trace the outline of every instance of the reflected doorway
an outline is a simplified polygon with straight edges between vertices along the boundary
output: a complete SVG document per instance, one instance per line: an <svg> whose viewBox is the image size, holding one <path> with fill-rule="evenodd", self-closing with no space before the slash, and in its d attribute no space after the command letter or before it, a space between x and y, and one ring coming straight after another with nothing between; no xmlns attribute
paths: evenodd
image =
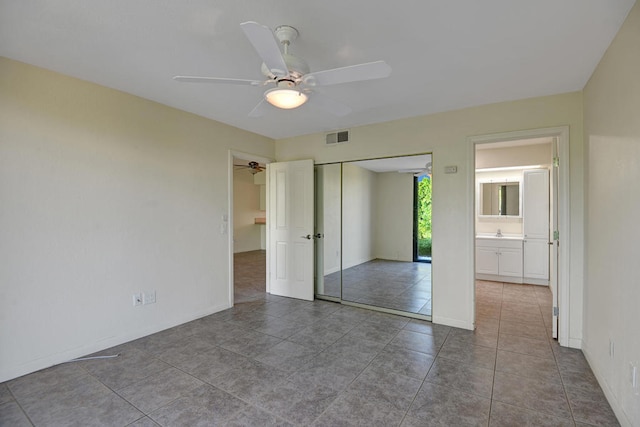
<svg viewBox="0 0 640 427"><path fill-rule="evenodd" d="M432 245L431 231L432 205L432 197L431 164L428 163L426 171L416 173L414 180L414 252L413 262L418 262L431 263Z"/></svg>

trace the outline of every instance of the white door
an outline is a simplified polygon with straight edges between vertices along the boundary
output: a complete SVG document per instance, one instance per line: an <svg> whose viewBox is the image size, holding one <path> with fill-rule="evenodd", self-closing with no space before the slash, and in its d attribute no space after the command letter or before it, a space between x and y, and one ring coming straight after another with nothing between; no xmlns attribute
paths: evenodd
<svg viewBox="0 0 640 427"><path fill-rule="evenodd" d="M550 281L549 285L552 293L552 337L558 339L558 313L556 309L558 306L558 273L559 259L558 254L559 236L558 229L559 217L558 213L559 209L559 167L558 140L554 137L552 160L552 167L550 191L550 200L551 205L550 220L550 234L549 238L550 246L549 256L550 264Z"/></svg>
<svg viewBox="0 0 640 427"><path fill-rule="evenodd" d="M477 240L476 253L476 272L480 274L485 274L496 275L499 273L498 262L499 258L498 248L494 246L487 247L483 246L479 246L479 242Z"/></svg>
<svg viewBox="0 0 640 427"><path fill-rule="evenodd" d="M269 264L268 289L270 294L313 301L314 291L314 176L312 159L300 161L274 163L268 164L268 207L267 223L269 230L268 244Z"/></svg>
<svg viewBox="0 0 640 427"><path fill-rule="evenodd" d="M524 278L537 279L546 283L549 279L549 244L547 240L537 239L524 239L524 267L523 274Z"/></svg>
<svg viewBox="0 0 640 427"><path fill-rule="evenodd" d="M499 248L499 275L504 276L521 278L523 269L522 264L523 264L522 251L521 247L519 248ZM516 242L520 245L522 243Z"/></svg>
<svg viewBox="0 0 640 427"><path fill-rule="evenodd" d="M523 196L523 205L524 221L523 225L524 237L527 239L542 239L548 242L549 234L549 172L545 169L534 169L524 171Z"/></svg>

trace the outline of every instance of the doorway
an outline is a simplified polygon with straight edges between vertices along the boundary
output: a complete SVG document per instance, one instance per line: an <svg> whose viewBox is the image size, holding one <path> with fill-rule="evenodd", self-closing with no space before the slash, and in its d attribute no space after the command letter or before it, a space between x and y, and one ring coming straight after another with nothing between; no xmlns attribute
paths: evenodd
<svg viewBox="0 0 640 427"><path fill-rule="evenodd" d="M432 224L431 220L432 216L432 186L431 165L430 162L424 172L418 172L414 177L414 219L413 262L431 263L432 247L432 239L431 230Z"/></svg>
<svg viewBox="0 0 640 427"><path fill-rule="evenodd" d="M473 175L471 199L473 208L474 269L473 278L490 279L489 284L533 283L531 291L541 291L540 285L545 285L551 295L551 302L541 308L546 320L544 326L550 337L557 338L561 345L568 346L568 258L570 242L569 216L568 127L560 127L482 136L469 138L472 163L471 169L478 171ZM518 203L509 208L503 199L496 207L496 212L489 212L490 197L482 193L491 191L495 183L499 183L496 194L508 197L519 190ZM529 201L529 221L527 221L527 198L541 189L545 189L547 208L546 217L539 213L531 215L531 205L540 205ZM544 217L544 232L525 237L529 232L526 228ZM480 316L484 315L478 307L477 282L473 310L477 325ZM521 285L509 285L510 292L522 294L526 289ZM541 144L546 144L547 149L540 151ZM517 184L512 188L507 188L510 182ZM562 234L563 245L558 244ZM513 212L503 214L503 210Z"/></svg>
<svg viewBox="0 0 640 427"><path fill-rule="evenodd" d="M251 154L234 151L229 151L228 172L229 192L228 211L222 215L222 222L220 226L220 234L228 234L230 276L229 281L229 308L239 303L249 303L256 300L264 299L266 294L266 260L267 256L266 233L266 164L270 163L270 159Z"/></svg>

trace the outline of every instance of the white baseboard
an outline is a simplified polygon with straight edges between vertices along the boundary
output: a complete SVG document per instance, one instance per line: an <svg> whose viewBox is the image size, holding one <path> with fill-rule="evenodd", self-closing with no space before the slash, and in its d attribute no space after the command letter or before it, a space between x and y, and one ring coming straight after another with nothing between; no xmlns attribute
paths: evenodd
<svg viewBox="0 0 640 427"><path fill-rule="evenodd" d="M159 332L215 313L230 308L228 304L214 306L202 311L185 316L148 328L134 331L130 333L101 339L92 343L60 352L37 359L31 360L21 365L12 367L6 370L0 370L0 383L10 380L47 368L90 354L100 351Z"/></svg>
<svg viewBox="0 0 640 427"><path fill-rule="evenodd" d="M495 275L475 273L477 274L475 276L477 280L495 281L498 282L503 282L519 284L523 283L522 277L515 277Z"/></svg>
<svg viewBox="0 0 640 427"><path fill-rule="evenodd" d="M457 319L453 319L441 316L433 315L432 318L432 323L444 325L464 329L471 330L475 329L474 328L473 322L468 322Z"/></svg>
<svg viewBox="0 0 640 427"><path fill-rule="evenodd" d="M577 338L569 338L568 343L568 347L576 349L583 349L583 342L581 339Z"/></svg>
<svg viewBox="0 0 640 427"><path fill-rule="evenodd" d="M585 357L600 386L604 393L606 398L622 427L634 427L622 408L621 405L615 397L597 366L590 354L588 347L585 342L582 349L582 350Z"/></svg>

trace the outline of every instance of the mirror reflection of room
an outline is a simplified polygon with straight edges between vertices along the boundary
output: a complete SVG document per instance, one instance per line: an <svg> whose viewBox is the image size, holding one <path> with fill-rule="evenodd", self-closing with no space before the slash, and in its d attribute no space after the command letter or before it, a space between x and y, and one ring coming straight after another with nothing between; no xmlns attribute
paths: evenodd
<svg viewBox="0 0 640 427"><path fill-rule="evenodd" d="M520 183L517 181L510 181L506 180L503 182L481 182L479 185L479 206L480 215L507 216L519 216L520 210Z"/></svg>
<svg viewBox="0 0 640 427"><path fill-rule="evenodd" d="M316 282L318 295L336 298L345 301L427 316L431 316L431 190L431 155L421 155L316 166L317 214L317 231L325 236L318 241L317 254L323 254L315 265L319 272ZM429 191L425 196L419 197L426 187Z"/></svg>

